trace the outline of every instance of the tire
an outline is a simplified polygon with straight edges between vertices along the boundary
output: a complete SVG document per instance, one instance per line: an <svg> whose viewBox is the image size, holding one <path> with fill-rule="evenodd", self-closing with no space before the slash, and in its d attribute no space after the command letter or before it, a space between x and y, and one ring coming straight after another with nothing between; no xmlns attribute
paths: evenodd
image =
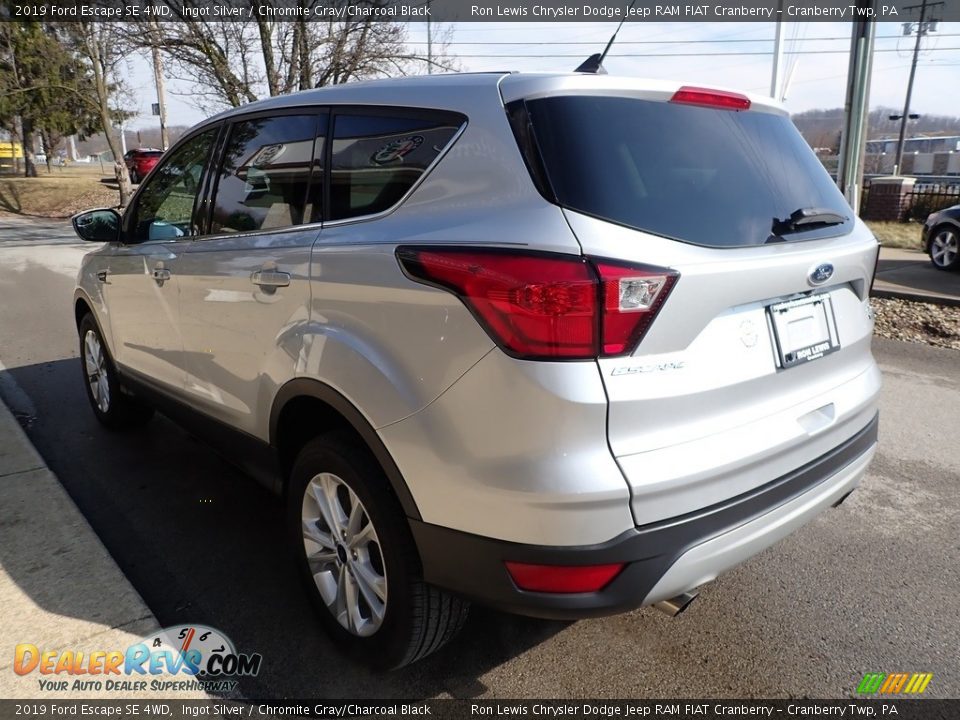
<svg viewBox="0 0 960 720"><path fill-rule="evenodd" d="M138 174L135 170L131 170L129 174L131 183L134 184L140 184L140 178Z"/></svg>
<svg viewBox="0 0 960 720"><path fill-rule="evenodd" d="M151 419L154 413L153 409L137 401L122 390L116 370L96 321L89 312L82 320L79 327L81 369L86 393L92 409L98 421L105 427L112 430L123 431L142 427Z"/></svg>
<svg viewBox="0 0 960 720"><path fill-rule="evenodd" d="M933 266L939 270L950 271L960 270L960 230L950 225L942 225L937 227L931 232L928 252Z"/></svg>
<svg viewBox="0 0 960 720"><path fill-rule="evenodd" d="M403 511L378 463L361 443L344 433L332 433L318 437L306 444L296 459L287 489L286 514L290 546L307 592L328 634L345 653L365 664L381 670L401 668L438 650L460 630L469 612L468 603L424 582L418 555Z"/></svg>

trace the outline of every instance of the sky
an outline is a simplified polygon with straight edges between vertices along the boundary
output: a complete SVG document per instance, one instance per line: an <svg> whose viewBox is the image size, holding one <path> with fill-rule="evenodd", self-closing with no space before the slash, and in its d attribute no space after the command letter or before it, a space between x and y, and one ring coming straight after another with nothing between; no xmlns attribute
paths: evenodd
<svg viewBox="0 0 960 720"><path fill-rule="evenodd" d="M611 74L718 85L765 94L770 92L775 23L650 23L625 24L604 65ZM463 71L504 70L571 70L589 55L602 50L616 26L611 23L487 23L472 22L441 25L449 34L448 53L457 57ZM843 107L852 23L808 23L783 23L788 80L785 103L791 114L815 108ZM911 106L912 113L960 116L960 23L939 23L936 31L923 38ZM904 37L900 22L877 23L870 106L903 107L915 36ZM150 116L150 106L156 99L151 67L145 57L133 56L129 62L129 84L136 89L129 101L139 115L128 123L131 129L158 126L157 118ZM209 115L191 103L191 84L167 77L169 125L193 125ZM408 24L408 42L425 54L426 24Z"/></svg>

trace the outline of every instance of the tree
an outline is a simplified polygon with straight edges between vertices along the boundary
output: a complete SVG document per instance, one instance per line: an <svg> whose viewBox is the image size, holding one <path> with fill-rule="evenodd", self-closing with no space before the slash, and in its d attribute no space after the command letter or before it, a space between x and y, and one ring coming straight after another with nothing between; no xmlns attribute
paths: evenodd
<svg viewBox="0 0 960 720"><path fill-rule="evenodd" d="M442 36L435 44L436 57L430 58L407 47L406 24L367 18L343 21L274 20L255 11L262 6L274 6L274 0L247 0L254 9L253 20L245 22L218 22L190 12L205 0L178 0L167 4L177 21L161 23L159 32L136 36L139 43L157 44L170 60L176 74L199 85L202 90L193 97L203 109L226 106L234 107L264 97L367 78L406 74L426 68L429 62L437 69L455 69L455 62L445 54L446 44ZM309 12L318 0L304 0L302 6ZM390 0L367 0L368 4L385 5Z"/></svg>
<svg viewBox="0 0 960 720"><path fill-rule="evenodd" d="M128 171L123 159L122 146L114 125L127 114L115 107L114 99L120 89L119 70L131 48L125 40L126 35L117 22L87 22L62 23L62 30L69 46L88 71L92 82L93 98L87 98L87 105L94 108L101 128L114 159L114 173L118 184L121 206L126 206L132 194L132 187Z"/></svg>
<svg viewBox="0 0 960 720"><path fill-rule="evenodd" d="M85 98L92 88L84 69L58 40L52 28L39 22L29 21L18 23L0 23L0 124L13 131L19 122L19 131L25 150L25 173L29 176L36 175L32 153L37 132L44 138L49 163L50 151L64 135L76 134L87 135L97 127L96 117Z"/></svg>

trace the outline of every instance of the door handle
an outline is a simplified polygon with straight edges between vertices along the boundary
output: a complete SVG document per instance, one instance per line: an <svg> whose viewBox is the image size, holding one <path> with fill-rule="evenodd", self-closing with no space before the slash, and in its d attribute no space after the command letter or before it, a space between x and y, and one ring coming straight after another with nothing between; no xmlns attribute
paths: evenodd
<svg viewBox="0 0 960 720"><path fill-rule="evenodd" d="M289 273L273 270L258 270L252 274L251 281L262 288L269 288L286 287L290 285L291 277Z"/></svg>
<svg viewBox="0 0 960 720"><path fill-rule="evenodd" d="M152 275L153 278L157 283L161 288L165 282L171 279L171 273L169 269L158 267L153 270Z"/></svg>
<svg viewBox="0 0 960 720"><path fill-rule="evenodd" d="M105 270L97 272L97 278L99 282L104 283L108 283L108 271Z"/></svg>

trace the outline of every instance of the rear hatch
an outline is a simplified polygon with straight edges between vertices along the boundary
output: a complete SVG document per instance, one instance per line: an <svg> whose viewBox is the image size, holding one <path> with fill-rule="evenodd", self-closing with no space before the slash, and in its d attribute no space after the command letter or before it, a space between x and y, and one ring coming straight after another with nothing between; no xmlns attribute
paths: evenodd
<svg viewBox="0 0 960 720"><path fill-rule="evenodd" d="M631 488L634 518L640 525L690 513L763 485L828 452L864 427L873 417L880 376L869 352L872 323L868 298L878 247L784 112L753 98L721 91L681 90L680 85L618 85L616 79L587 77L558 81L505 80L502 89L510 120L533 177L546 198L562 207L585 255L652 266L678 276L651 305L654 320L631 353L597 360L609 400L608 435L610 446Z"/></svg>

